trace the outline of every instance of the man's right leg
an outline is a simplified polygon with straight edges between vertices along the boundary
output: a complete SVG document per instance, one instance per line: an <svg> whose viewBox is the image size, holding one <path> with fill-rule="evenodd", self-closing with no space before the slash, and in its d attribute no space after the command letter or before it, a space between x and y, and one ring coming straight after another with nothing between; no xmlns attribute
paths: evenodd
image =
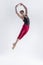
<svg viewBox="0 0 43 65"><path fill-rule="evenodd" d="M19 39L18 38L14 44L13 42L13 46L12 49L14 49L15 48L17 43L18 43Z"/></svg>

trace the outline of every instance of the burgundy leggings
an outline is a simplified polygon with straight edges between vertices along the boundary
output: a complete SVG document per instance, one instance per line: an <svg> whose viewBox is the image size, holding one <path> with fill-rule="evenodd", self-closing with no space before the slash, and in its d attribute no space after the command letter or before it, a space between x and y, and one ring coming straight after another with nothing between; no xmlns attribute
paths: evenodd
<svg viewBox="0 0 43 65"><path fill-rule="evenodd" d="M27 33L29 29L29 25L23 24L22 28L18 37L19 41L22 37L23 39L23 36Z"/></svg>

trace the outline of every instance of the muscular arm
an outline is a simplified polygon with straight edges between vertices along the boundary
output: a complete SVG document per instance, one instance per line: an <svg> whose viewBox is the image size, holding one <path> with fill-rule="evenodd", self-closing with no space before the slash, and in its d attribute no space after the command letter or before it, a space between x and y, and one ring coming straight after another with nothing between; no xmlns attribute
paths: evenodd
<svg viewBox="0 0 43 65"><path fill-rule="evenodd" d="M25 15L27 15L27 7L26 6L22 4L25 9Z"/></svg>
<svg viewBox="0 0 43 65"><path fill-rule="evenodd" d="M17 6L19 5L18 3L15 7L16 14L22 19L23 19L23 16L20 15L17 10Z"/></svg>

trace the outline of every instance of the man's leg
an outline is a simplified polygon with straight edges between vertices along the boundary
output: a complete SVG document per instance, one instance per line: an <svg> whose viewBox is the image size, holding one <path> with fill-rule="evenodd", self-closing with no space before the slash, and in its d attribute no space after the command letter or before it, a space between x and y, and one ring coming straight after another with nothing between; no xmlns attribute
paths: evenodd
<svg viewBox="0 0 43 65"><path fill-rule="evenodd" d="M13 46L12 49L14 49L15 48L17 43L18 43L19 39L18 38L14 44L13 42Z"/></svg>

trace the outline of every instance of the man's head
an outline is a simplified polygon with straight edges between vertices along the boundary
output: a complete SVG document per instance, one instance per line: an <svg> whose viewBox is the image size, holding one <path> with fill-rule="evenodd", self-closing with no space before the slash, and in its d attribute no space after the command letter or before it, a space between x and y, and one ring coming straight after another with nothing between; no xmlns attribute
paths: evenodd
<svg viewBox="0 0 43 65"><path fill-rule="evenodd" d="M20 13L22 16L24 14L24 10L21 10Z"/></svg>

